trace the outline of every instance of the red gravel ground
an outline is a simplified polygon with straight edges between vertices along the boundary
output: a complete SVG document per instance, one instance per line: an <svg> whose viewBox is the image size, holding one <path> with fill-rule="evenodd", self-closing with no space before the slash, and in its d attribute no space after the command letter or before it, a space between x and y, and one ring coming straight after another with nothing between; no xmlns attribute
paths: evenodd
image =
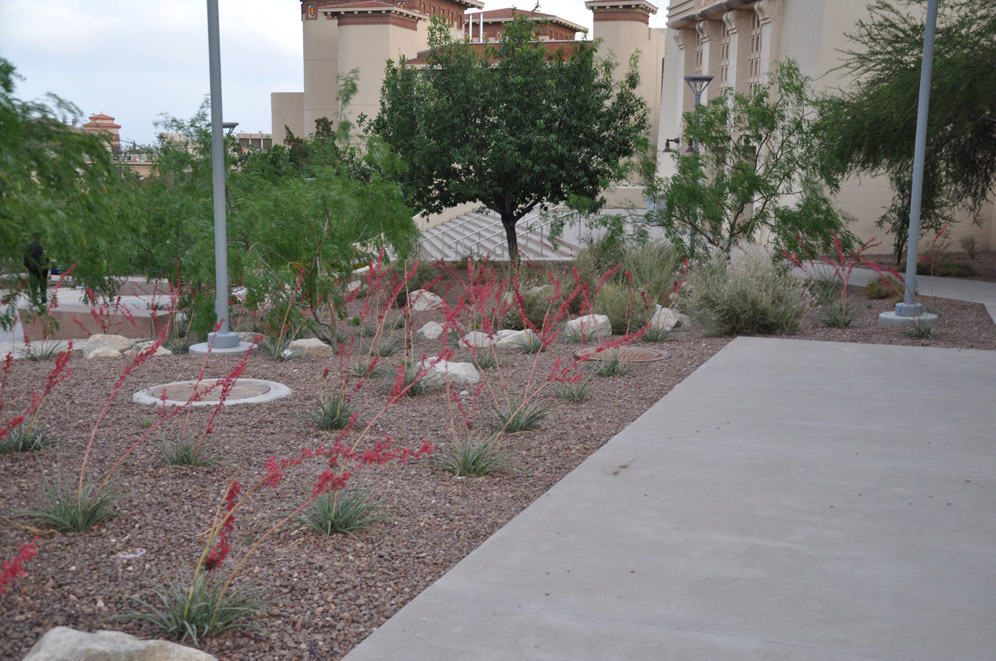
<svg viewBox="0 0 996 661"><path fill-rule="evenodd" d="M123 462L114 479L119 516L83 534L51 534L18 512L40 507L45 484L76 484L86 443L123 365L122 361L71 359L72 373L45 403L38 424L58 440L48 451L0 455L0 559L9 559L38 533L38 554L24 565L27 575L16 580L0 598L3 621L0 658L18 659L51 627L63 625L89 631L112 627L141 637L159 637L157 630L142 621L110 619L137 607L132 598L154 600L153 587L190 570L204 548L206 532L231 479L241 481L244 491L264 475L264 462L271 457L290 458L333 438L308 419L322 388L326 367L334 379L340 368L337 359L306 359L278 363L257 355L250 359L244 376L278 381L292 388L292 396L268 404L226 407L216 416L211 452L219 463L201 469L166 465L157 444L177 437L184 422L199 434L212 411L200 408L144 442ZM202 649L224 659L339 658L730 341L690 329L677 329L664 344L636 343L668 351L666 360L631 365L625 376L591 378L591 396L580 404L556 398L550 386L535 397L550 413L534 430L506 437L503 443L509 469L481 478L458 478L437 468L433 458L361 467L349 484L367 488L380 500L389 519L352 536L320 536L293 522L268 539L243 567L235 583L260 587L272 602L257 622L261 631L231 633L202 643ZM931 338L914 338L897 329L878 328L877 314L893 307L888 301L867 301L859 287L848 292L857 317L849 329L826 328L814 309L795 338L817 340L996 349L996 328L981 305L925 298L924 303L940 315L940 327ZM155 408L131 403L131 393L146 387L196 377L202 361L197 356L177 355L151 359L133 372L98 427L87 477L100 476L144 433L143 420L155 416ZM466 432L444 389L398 401L374 421L368 436L370 442L390 435L395 446L417 446L424 438L441 453ZM230 556L219 571L231 571L257 538L305 499L321 466L312 461L289 471L278 489L261 488L236 516ZM561 337L538 357L502 349L500 368L486 370L478 420L486 418L491 403L542 385L557 359L564 365L578 348ZM13 364L0 420L27 406L32 390L41 390L52 364L18 360ZM362 427L382 409L392 390L392 374L370 379L353 399ZM207 375L221 376L238 363L237 357L211 356ZM980 257L987 274L996 281L996 260L990 252ZM419 341L415 354L437 352L439 341ZM413 326L442 317L436 312L417 314ZM457 350L457 360L468 360L467 350ZM384 359L394 370L398 357Z"/></svg>

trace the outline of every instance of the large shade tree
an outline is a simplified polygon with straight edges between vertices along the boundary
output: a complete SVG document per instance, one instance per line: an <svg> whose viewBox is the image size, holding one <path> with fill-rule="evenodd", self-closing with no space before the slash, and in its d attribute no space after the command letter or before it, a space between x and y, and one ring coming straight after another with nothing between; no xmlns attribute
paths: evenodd
<svg viewBox="0 0 996 661"><path fill-rule="evenodd" d="M647 106L635 92L638 80L634 61L618 82L613 76L614 62L599 56L597 40L553 47L534 36L532 22L521 16L506 26L500 40L480 46L452 40L441 22L431 26L430 48L422 63L389 62L381 95L381 110L373 125L374 132L395 148L407 167L402 179L413 207L435 213L461 203L477 202L499 214L506 234L510 259L518 261L516 223L539 205L575 199L605 203L599 194L609 182L619 176L621 165L636 151L647 125Z"/></svg>
<svg viewBox="0 0 996 661"><path fill-rule="evenodd" d="M888 175L895 193L892 207L877 221L880 227L888 226L893 233L896 261L901 260L907 243L919 82L924 42L926 0L878 0L869 6L869 17L859 22L850 37L854 47L844 53L843 70L854 77L846 91L825 101L820 118L826 134L826 150L838 159L841 169ZM937 230L952 218L952 211L962 204L977 213L991 194L996 177L996 4L974 0L944 0L940 4L934 54L921 213L921 231Z"/></svg>

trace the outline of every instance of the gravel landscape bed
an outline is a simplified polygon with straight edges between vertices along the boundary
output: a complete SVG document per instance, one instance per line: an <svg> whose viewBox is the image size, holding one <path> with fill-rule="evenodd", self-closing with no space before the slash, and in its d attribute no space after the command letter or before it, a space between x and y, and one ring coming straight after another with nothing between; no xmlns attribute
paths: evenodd
<svg viewBox="0 0 996 661"><path fill-rule="evenodd" d="M435 467L434 458L361 467L349 483L372 491L390 518L354 536L322 537L295 522L283 528L249 559L236 582L260 587L273 602L258 621L261 631L236 632L202 642L201 648L223 659L339 658L727 344L729 338L706 337L699 328L677 329L663 344L635 343L668 352L664 360L632 364L624 376L591 378L591 396L584 402L564 401L547 388L536 399L550 411L535 430L505 437L503 450L510 460L508 470L479 478L458 478ZM0 455L0 559L10 558L38 532L38 554L23 566L27 573L0 596L3 619L0 658L18 659L51 627L62 625L90 631L111 627L142 637L161 637L151 625L135 620L110 619L139 607L131 598L154 600L153 588L190 570L204 549L205 535L231 479L250 486L263 475L263 464L271 457L290 458L333 439L335 433L320 431L308 417L322 389L324 368L336 375L340 363L334 358L276 362L256 354L249 361L245 377L278 381L293 390L290 397L263 404L224 407L215 419L212 452L219 462L204 468L167 466L156 444L177 437L183 417L137 448L125 461L115 478L120 516L86 533L51 535L17 512L39 508L45 484L77 483L83 448L125 361L72 359L73 372L45 404L38 423L58 440L52 448L37 453ZM930 338L913 337L901 329L877 327L878 313L892 309L891 301L867 301L861 288L852 287L848 296L857 318L848 329L826 328L813 310L794 339L996 349L996 328L982 305L926 298L924 304L940 316L940 326ZM159 384L196 378L202 359L189 354L149 359L129 377L98 428L87 475L98 476L144 433L143 419L155 416L156 407L132 403L132 393ZM418 446L423 439L436 446L436 456L464 433L460 414L449 404L445 389L398 401L374 421L369 440L390 436L395 446ZM231 555L219 571L231 570L255 539L310 495L310 485L323 466L307 462L289 471L278 489L260 489L236 518ZM561 337L539 357L500 349L500 368L486 370L477 421L482 424L492 399L518 393L525 382L543 383L556 360L569 361L580 346ZM26 406L32 390L41 390L52 364L18 360L13 368L1 420ZM384 360L393 370L366 383L354 396L362 427L384 406L392 387L395 357ZM235 356L209 356L207 376L221 376L239 362ZM200 432L211 413L210 407L191 412L187 428ZM437 352L440 340L417 342L415 354ZM441 317L433 312L416 314L414 327ZM470 359L467 350L458 350L456 360Z"/></svg>

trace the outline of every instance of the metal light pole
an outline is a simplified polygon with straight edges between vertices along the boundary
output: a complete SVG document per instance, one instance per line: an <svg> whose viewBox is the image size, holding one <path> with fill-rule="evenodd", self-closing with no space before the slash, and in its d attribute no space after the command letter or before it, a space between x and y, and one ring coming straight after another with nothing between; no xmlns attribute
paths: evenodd
<svg viewBox="0 0 996 661"><path fill-rule="evenodd" d="M694 102L696 121L698 118L699 112L699 108L701 104L701 95L713 79L714 75L704 74L695 74L683 76L685 81L693 91L694 95ZM696 227L692 226L689 249L690 257L694 257L695 247ZM699 151L699 143L697 138L693 138L692 153L696 155Z"/></svg>
<svg viewBox="0 0 996 661"><path fill-rule="evenodd" d="M919 94L911 200L904 301L896 305L895 315L899 317L919 317L923 312L923 304L915 303L914 296L916 288L916 273L925 154L928 112L937 17L939 0L929 0L926 21Z"/></svg>
<svg viewBox="0 0 996 661"><path fill-rule="evenodd" d="M227 264L227 233L225 207L224 123L222 119L222 102L218 0L207 0L211 112L212 136L212 158L216 288L216 321L221 323L217 331L208 335L208 342L212 349L231 349L239 346L238 334L229 331L229 315L228 302L229 288Z"/></svg>

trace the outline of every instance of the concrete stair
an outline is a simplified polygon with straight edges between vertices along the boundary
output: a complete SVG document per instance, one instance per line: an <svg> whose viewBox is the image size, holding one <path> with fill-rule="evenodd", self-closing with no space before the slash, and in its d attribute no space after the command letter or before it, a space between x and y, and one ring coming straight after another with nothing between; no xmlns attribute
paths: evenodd
<svg viewBox="0 0 996 661"><path fill-rule="evenodd" d="M468 213L425 231L419 243L419 254L423 259L454 261L470 256L477 258L489 257L496 262L508 260L505 233L499 217L491 211L480 213ZM517 223L518 246L521 258L528 261L543 260L570 260L578 250L582 241L581 235L582 227L565 227L564 235L554 250L548 237L547 219L537 214L530 214Z"/></svg>

